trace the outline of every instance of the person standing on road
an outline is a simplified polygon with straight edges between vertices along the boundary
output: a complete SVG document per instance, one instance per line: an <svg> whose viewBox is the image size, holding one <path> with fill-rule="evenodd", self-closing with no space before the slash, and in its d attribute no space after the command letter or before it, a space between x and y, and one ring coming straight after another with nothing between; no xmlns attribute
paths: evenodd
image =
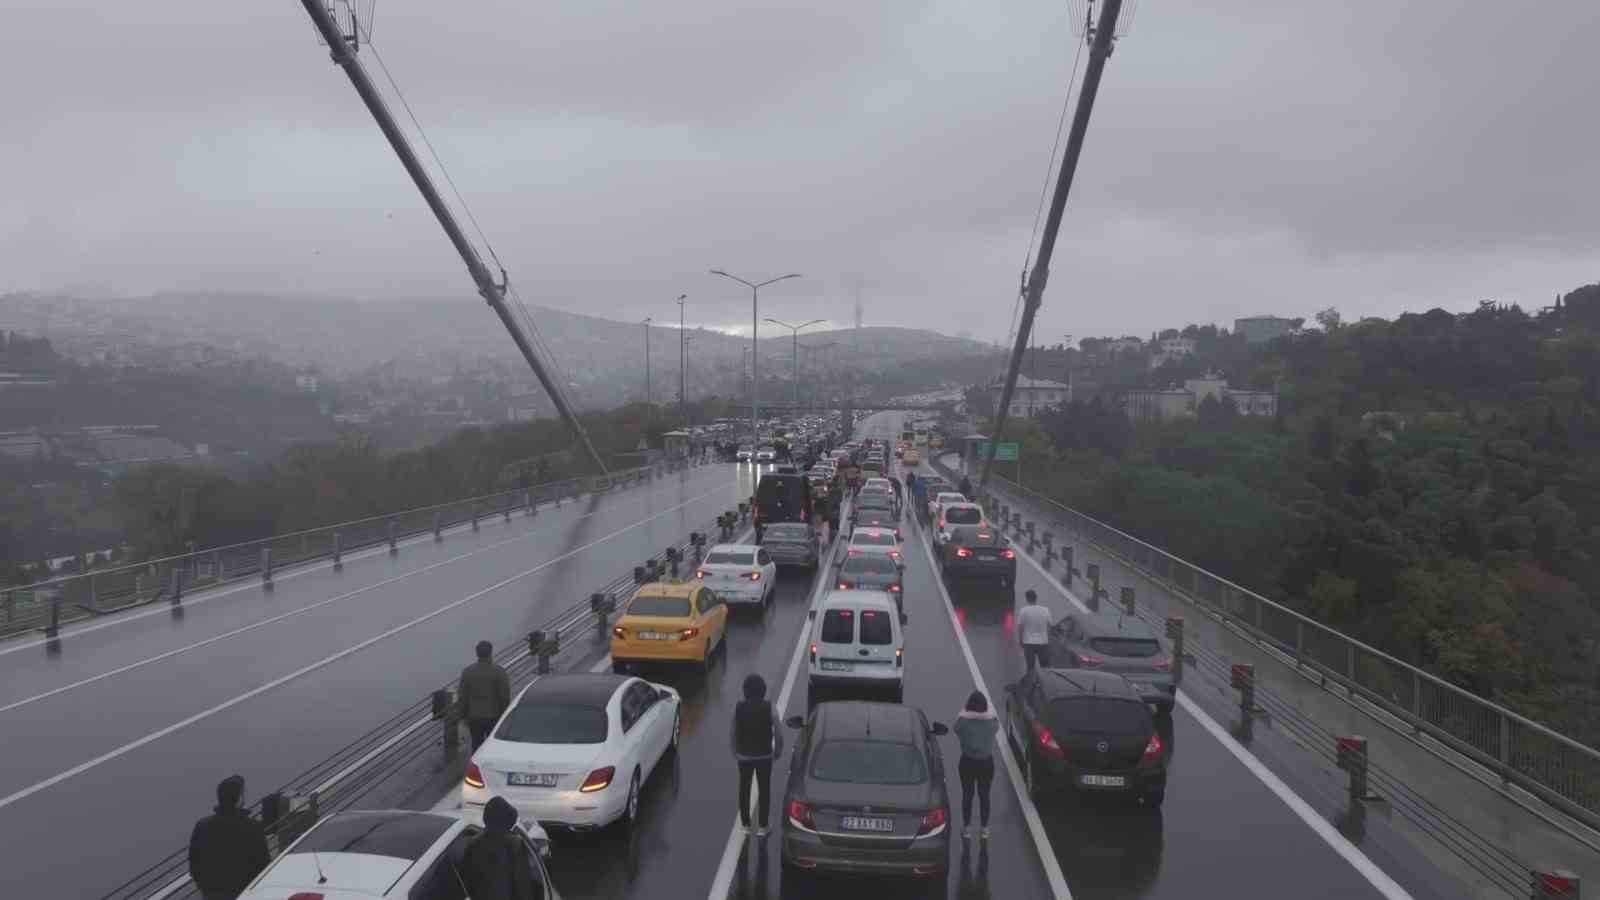
<svg viewBox="0 0 1600 900"><path fill-rule="evenodd" d="M1030 588L1025 593L1026 604L1016 617L1016 629L1028 670L1032 670L1037 662L1038 668L1047 668L1049 664L1048 655L1049 632L1054 620L1048 608L1039 605L1036 592Z"/></svg>
<svg viewBox="0 0 1600 900"><path fill-rule="evenodd" d="M271 861L264 830L243 808L244 778L234 774L219 783L216 790L217 804L213 814L202 819L194 826L189 845L189 871L204 900L234 900Z"/></svg>
<svg viewBox="0 0 1600 900"><path fill-rule="evenodd" d="M972 489L972 484L968 476L963 475L958 486L959 492L969 500L973 500Z"/></svg>
<svg viewBox="0 0 1600 900"><path fill-rule="evenodd" d="M975 690L970 695L963 710L958 714L953 730L959 742L961 753L958 764L958 773L962 789L963 837L973 837L972 810L974 793L976 793L980 810L981 836L985 841L989 838L990 794L994 773L993 750L999 723L984 694Z"/></svg>
<svg viewBox="0 0 1600 900"><path fill-rule="evenodd" d="M510 688L508 672L492 660L492 644L488 641L480 641L476 646L477 661L463 670L460 677L458 697L462 716L467 722L471 739L471 749L474 753L487 738L494 725L510 705Z"/></svg>
<svg viewBox="0 0 1600 900"><path fill-rule="evenodd" d="M758 837L766 837L770 820L770 783L773 760L782 753L784 744L783 735L772 705L766 698L766 683L760 675L750 673L743 682L743 699L736 706L731 737L732 749L737 761L739 777L738 804L740 820L747 832L751 827L750 797L751 779L755 780L760 823L754 834Z"/></svg>
<svg viewBox="0 0 1600 900"><path fill-rule="evenodd" d="M518 819L514 807L502 797L495 796L485 806L483 815L484 831L472 840L463 852L461 868L462 879L472 900L542 900L543 889L533 872L529 853L519 835L512 830Z"/></svg>

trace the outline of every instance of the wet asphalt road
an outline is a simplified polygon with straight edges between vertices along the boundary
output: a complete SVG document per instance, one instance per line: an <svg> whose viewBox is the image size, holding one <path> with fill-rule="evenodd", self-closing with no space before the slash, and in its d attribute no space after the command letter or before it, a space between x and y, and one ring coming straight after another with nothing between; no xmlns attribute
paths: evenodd
<svg viewBox="0 0 1600 900"><path fill-rule="evenodd" d="M188 607L180 620L165 612L67 638L56 656L27 641L0 645L0 730L7 753L1 776L0 834L7 851L0 896L93 897L182 843L194 818L206 812L216 780L235 770L250 779L251 795L281 783L459 672L479 636L502 641L527 630L749 494L750 467L712 466L620 493L469 532L349 561L343 573L322 568L281 580L271 595L252 587ZM1055 796L1038 808L1048 848L1076 898L1298 897L1361 898L1379 894L1181 706L1162 731L1173 756L1167 802L1162 812ZM664 670L642 673L679 688L684 698L682 750L647 786L635 832L557 838L553 872L567 900L705 897L722 860L734 811L734 765L728 750L728 724L745 674L759 671L775 696L789 669L814 584L805 574L785 572L772 608L764 616L738 611L725 650L709 675ZM850 896L1049 897L1049 883L1006 767L997 764L992 841L954 844L947 880L929 892L871 882L782 883L775 840L741 843L729 897L747 898ZM950 722L974 684L919 527L907 529L907 699L937 721ZM1016 599L1031 585L1059 615L1070 603L1025 563L1014 591L970 583L949 586L956 619L995 704L1023 669L1010 626ZM1449 878L1428 868L1378 824L1364 833L1362 847L1418 897L1452 897ZM396 628L396 633L243 700L238 698ZM1185 690L1225 726L1226 705L1190 681ZM886 413L868 421L865 433L888 437L899 417ZM773 822L778 822L786 759L774 767ZM806 692L802 668L786 714L804 713ZM479 592L485 592L430 620L410 622ZM945 737L945 754L954 779L955 742ZM1293 750L1263 743L1275 755Z"/></svg>

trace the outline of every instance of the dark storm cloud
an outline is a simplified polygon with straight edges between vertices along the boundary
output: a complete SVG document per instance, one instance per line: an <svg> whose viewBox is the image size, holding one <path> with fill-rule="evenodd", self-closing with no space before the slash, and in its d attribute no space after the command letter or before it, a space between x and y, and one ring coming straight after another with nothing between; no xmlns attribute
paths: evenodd
<svg viewBox="0 0 1600 900"><path fill-rule="evenodd" d="M801 270L807 277L764 293L763 314L849 321L858 289L872 321L1003 337L1075 48L1064 3L513 3L441 4L379 0L376 44L529 301L624 318L667 314L681 291L704 322L740 323L748 297L705 272L717 265L754 278ZM1593 47L1600 43L1600 7L1586 0L1498 4L1437 0L1381 9L1306 1L1143 2L1110 64L1060 241L1040 337L1130 331L1265 312L1299 315L1336 303L1350 316L1499 297L1533 303L1600 274ZM0 81L23 89L0 92L0 164L13 177L0 201L0 289L75 286L126 293L172 288L228 287L366 295L469 294L461 268L295 1L154 6L69 1L12 5L0 14Z"/></svg>

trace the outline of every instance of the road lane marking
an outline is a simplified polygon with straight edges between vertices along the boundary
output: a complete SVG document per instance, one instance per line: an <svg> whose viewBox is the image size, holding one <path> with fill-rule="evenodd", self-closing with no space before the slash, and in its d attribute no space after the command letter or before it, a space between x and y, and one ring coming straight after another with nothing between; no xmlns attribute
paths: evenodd
<svg viewBox="0 0 1600 900"><path fill-rule="evenodd" d="M774 704L774 708L780 719L779 727L786 727L781 720L786 712L811 630L810 612L816 608L826 586L832 584L831 571L833 560L839 549L847 543L835 535L830 535L833 539L825 558L819 564L815 583L809 595L806 613L802 619L797 642L786 675ZM746 834L740 816L736 814L708 895L708 900L725 900L729 896ZM756 792L752 790L752 814L759 817L754 805ZM770 808L775 798L770 796L765 798ZM778 816L787 814L780 808ZM763 844L760 852L768 852ZM841 507L841 522L844 511ZM774 759L774 766L780 760ZM781 817L778 826L781 831Z"/></svg>
<svg viewBox="0 0 1600 900"><path fill-rule="evenodd" d="M1009 739L1002 733L996 735L996 742L1037 852L1047 881L1054 897L1064 900L1069 900L1073 897L1036 807L1025 786L1021 771L1011 751ZM997 698L989 689L973 655L943 577L935 564L930 543L922 538L922 530L919 523L914 522L918 542L921 546L926 560L976 688L984 693L993 709L997 708Z"/></svg>
<svg viewBox="0 0 1600 900"><path fill-rule="evenodd" d="M1345 837L1253 754L1236 740L1181 688L1177 695L1177 701L1214 738L1335 852L1347 862L1376 890L1388 900L1412 900L1411 895L1388 875L1361 850ZM1077 595L1056 579L1028 553L1019 549L1019 555L1084 614L1093 614Z"/></svg>
<svg viewBox="0 0 1600 900"><path fill-rule="evenodd" d="M0 656L38 647L138 621L151 616L168 614L169 607L156 605L146 609L108 612L104 621L75 627L64 625L58 637L27 640L0 647ZM244 592L261 590L262 584L248 575L241 583L199 589L184 599L183 606L190 608L221 598ZM288 580L310 573L332 568L331 559L288 565L274 574L274 582ZM387 544L379 544L342 555L345 563L389 554ZM430 531L407 538L398 539L397 546L406 547L435 541ZM440 530L442 536L465 531L470 528L470 524L463 523ZM598 514L600 509L578 516L573 522Z"/></svg>
<svg viewBox="0 0 1600 900"><path fill-rule="evenodd" d="M694 503L723 488L718 488L650 516L461 598L255 688L70 768L30 786L0 798L1 809L192 725L270 691L473 601L657 519Z"/></svg>

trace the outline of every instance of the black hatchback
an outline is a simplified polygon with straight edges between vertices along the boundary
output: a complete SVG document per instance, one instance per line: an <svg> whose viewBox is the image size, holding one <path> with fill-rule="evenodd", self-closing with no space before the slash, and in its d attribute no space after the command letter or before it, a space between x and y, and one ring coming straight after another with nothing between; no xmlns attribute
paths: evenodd
<svg viewBox="0 0 1600 900"><path fill-rule="evenodd" d="M1003 724L1024 768L1024 779L1032 795L1038 798L1060 787L1086 792L1111 792L1142 799L1146 806L1157 808L1163 804L1167 777L1167 754L1150 708L1137 690L1121 674L1079 670L1036 669L1014 684L1007 686Z"/></svg>

